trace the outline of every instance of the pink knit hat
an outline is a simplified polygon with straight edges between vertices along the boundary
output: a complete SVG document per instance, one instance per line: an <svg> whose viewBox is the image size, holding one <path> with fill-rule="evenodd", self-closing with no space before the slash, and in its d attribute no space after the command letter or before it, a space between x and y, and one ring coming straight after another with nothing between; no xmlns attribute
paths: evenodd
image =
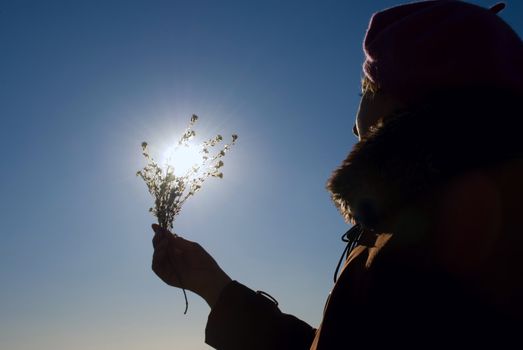
<svg viewBox="0 0 523 350"><path fill-rule="evenodd" d="M363 44L365 54L364 75L382 90L407 103L417 101L431 92L446 88L487 87L508 89L523 95L523 42L507 23L497 16L498 12L504 8L504 4L498 4L489 9L459 1L439 0L412 3L391 8L377 13L372 16Z"/></svg>

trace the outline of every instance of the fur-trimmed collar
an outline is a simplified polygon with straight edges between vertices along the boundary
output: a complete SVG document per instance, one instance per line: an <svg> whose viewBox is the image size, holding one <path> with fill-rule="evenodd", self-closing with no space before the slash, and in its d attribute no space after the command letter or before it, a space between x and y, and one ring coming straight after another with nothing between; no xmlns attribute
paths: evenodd
<svg viewBox="0 0 523 350"><path fill-rule="evenodd" d="M377 228L418 199L429 194L454 176L470 170L486 167L510 159L521 157L522 139L517 129L512 125L521 113L513 111L518 102L504 94L493 94L489 92L485 94L449 94L443 97L439 96L415 109L403 112L398 112L381 120L352 150L339 168L335 170L328 182L327 187L335 204L348 222L358 222L370 228ZM509 126L509 129L496 130L496 124ZM480 103L488 99L489 103Z"/></svg>

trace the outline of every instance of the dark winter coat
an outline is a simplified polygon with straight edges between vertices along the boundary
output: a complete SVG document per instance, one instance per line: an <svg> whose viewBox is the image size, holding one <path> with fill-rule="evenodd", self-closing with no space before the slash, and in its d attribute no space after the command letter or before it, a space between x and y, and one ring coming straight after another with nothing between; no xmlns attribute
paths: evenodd
<svg viewBox="0 0 523 350"><path fill-rule="evenodd" d="M482 105L460 97L459 107L451 98L447 104L427 104L413 111L398 114L382 122L373 133L359 143L330 181L329 186L334 199L344 216L363 225L365 229L358 246L351 252L331 293L319 328L315 329L293 316L282 313L274 302L235 281L226 287L210 314L206 330L206 343L220 350L272 349L277 350L319 350L372 348L427 348L439 346L472 348L492 344L501 349L514 340L517 348L522 347L518 335L523 324L523 266L522 262L523 232L519 220L523 207L523 148L519 130L505 129L503 135L492 135L490 127L493 114L508 118L515 105L494 103ZM442 120L443 116L447 120L453 120L450 130ZM475 96L473 101L481 101L481 96Z"/></svg>

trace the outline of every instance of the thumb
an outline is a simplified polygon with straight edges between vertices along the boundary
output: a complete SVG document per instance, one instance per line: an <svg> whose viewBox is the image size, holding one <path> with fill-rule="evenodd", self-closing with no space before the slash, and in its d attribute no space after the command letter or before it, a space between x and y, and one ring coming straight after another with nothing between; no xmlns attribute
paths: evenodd
<svg viewBox="0 0 523 350"><path fill-rule="evenodd" d="M170 233L167 229L163 228L157 224L152 224L152 228L155 233L160 235L163 234L168 234Z"/></svg>
<svg viewBox="0 0 523 350"><path fill-rule="evenodd" d="M152 224L152 228L155 233L152 239L152 243L155 250L159 243L167 238L171 235L169 231L161 227L157 224Z"/></svg>

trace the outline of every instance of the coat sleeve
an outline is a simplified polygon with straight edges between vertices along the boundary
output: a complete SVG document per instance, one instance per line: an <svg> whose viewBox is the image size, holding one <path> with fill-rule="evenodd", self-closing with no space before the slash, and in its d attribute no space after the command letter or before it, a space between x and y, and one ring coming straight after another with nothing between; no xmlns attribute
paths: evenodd
<svg viewBox="0 0 523 350"><path fill-rule="evenodd" d="M308 350L314 338L316 330L304 322L291 315L282 313L273 301L235 281L233 281L223 290L218 300L211 311L206 328L206 343L218 350L243 350L247 349L256 350Z"/></svg>

